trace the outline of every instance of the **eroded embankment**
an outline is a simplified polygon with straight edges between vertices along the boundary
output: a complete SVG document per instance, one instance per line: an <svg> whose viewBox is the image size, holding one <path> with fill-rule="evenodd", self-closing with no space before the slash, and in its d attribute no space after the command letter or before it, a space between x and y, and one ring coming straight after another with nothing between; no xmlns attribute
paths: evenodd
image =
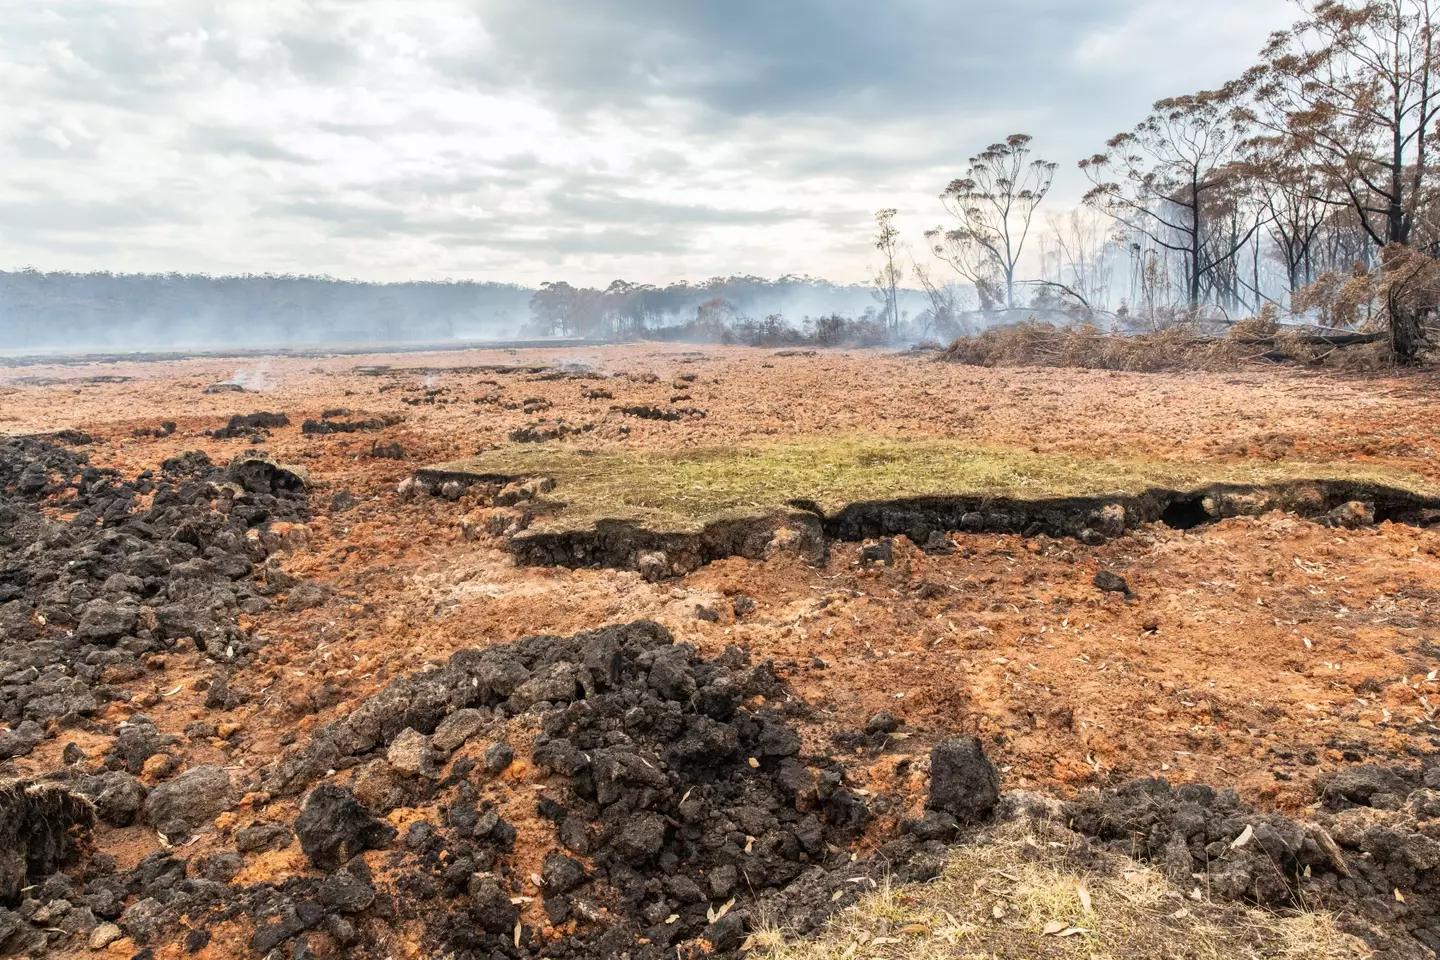
<svg viewBox="0 0 1440 960"><path fill-rule="evenodd" d="M439 469L419 471L402 491L406 495L431 493L453 499L465 498L506 511L490 518L490 532L505 535L509 550L520 565L637 570L651 580L683 575L728 556L760 560L779 552L798 553L818 563L831 543L904 536L929 551L953 550L946 534L958 532L1073 538L1095 546L1147 524L1160 523L1176 529L1190 529L1229 518L1278 511L1339 527L1358 527L1387 522L1426 526L1440 521L1440 499L1385 485L1351 480L1301 480L1262 485L1215 484L1188 491L1156 488L1139 493L1028 499L971 495L914 497L854 502L829 515L816 503L794 500L785 508L711 521L692 531L652 529L637 521L604 519L577 529L548 529L536 519L565 516L564 494L550 480Z"/></svg>

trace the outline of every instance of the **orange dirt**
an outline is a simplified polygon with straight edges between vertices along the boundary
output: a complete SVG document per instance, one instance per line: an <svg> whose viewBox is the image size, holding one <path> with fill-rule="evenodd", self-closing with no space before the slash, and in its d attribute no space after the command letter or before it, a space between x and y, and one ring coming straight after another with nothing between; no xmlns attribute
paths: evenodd
<svg viewBox="0 0 1440 960"><path fill-rule="evenodd" d="M202 717L239 724L229 737L192 750L188 761L258 768L278 754L284 733L304 737L399 676L442 661L456 649L651 617L710 656L735 643L769 659L818 713L805 752L835 753L831 735L859 729L882 708L902 719L917 748L954 731L978 732L1010 786L1058 790L1147 776L1236 786L1249 801L1295 811L1314 801L1316 775L1360 759L1405 760L1439 746L1440 654L1430 646L1440 602L1440 532L1393 525L1344 532L1279 515L1230 520L1188 532L1155 527L1096 548L1042 538L956 534L958 554L928 557L902 539L888 568L861 569L855 544L837 544L820 568L795 559L719 561L678 581L649 584L632 572L515 568L497 541L461 537L462 506L438 499L399 504L395 485L419 466L505 444L507 432L541 417L596 427L566 444L578 448L714 445L840 432L949 437L1065 454L1231 462L1248 457L1386 464L1440 481L1436 383L1419 379L1345 379L1284 371L1184 375L975 368L862 352L783 358L756 349L637 346L586 351L485 352L16 367L0 372L0 432L23 433L75 428L92 433L91 461L133 475L185 450L203 449L218 463L256 446L202 435L238 412L285 411L293 425L275 430L264 449L310 470L314 516L305 546L284 557L288 573L335 588L323 606L294 613L277 608L246 623L274 640L244 686L262 694L228 716L205 711L191 681L207 672L194 652L169 655L144 712L169 734ZM675 423L618 418L612 404L668 404L677 375L694 374L685 391L708 418ZM345 406L355 419L391 413L404 421L379 432L304 438L300 421ZM578 363L635 377L537 382L529 374L464 371L481 364ZM101 837L126 867L160 843L139 826ZM304 869L298 848L248 859L245 878L257 881ZM77 730L14 762L19 773L53 769L66 740L97 749ZM273 386L266 393L201 393L241 367L260 372ZM542 396L554 405L538 417L473 400L498 388L506 401ZM868 771L874 791L889 790L915 776L882 755ZM1137 599L1099 593L1090 581L1101 567L1126 576ZM315 714L304 697L328 681L343 699ZM406 461L365 458L372 440L403 444ZM232 829L266 817L261 796L221 825ZM244 938L219 935L198 957L233 956ZM344 489L361 501L349 512L330 514L329 497ZM387 364L407 372L378 377L354 373L358 364ZM736 619L729 598L743 594L758 602L756 612ZM168 419L178 428L164 439L131 435ZM196 853L230 842L219 828L196 841ZM450 404L406 405L431 388ZM504 811L523 834L530 811ZM697 604L720 612L719 623L696 618ZM594 387L612 391L614 400L582 399ZM126 383L90 383L93 376L135 377ZM106 719L118 723L129 711L116 703Z"/></svg>

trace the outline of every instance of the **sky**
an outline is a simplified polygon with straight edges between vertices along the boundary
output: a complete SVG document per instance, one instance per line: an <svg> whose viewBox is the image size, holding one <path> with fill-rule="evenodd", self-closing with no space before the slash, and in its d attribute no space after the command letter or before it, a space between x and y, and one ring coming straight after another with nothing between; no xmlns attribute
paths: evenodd
<svg viewBox="0 0 1440 960"><path fill-rule="evenodd" d="M734 274L799 274L865 283L876 269L873 212L891 206L916 259L926 259L923 231L945 221L938 195L972 155L1012 132L1032 134L1037 152L1060 166L1049 206L1055 214L1075 206L1087 183L1075 164L1139 121L1156 99L1220 85L1252 63L1268 34L1296 18L1284 0L495 0L0 0L0 268L225 273L307 273L368 280L444 279L605 284L616 278L656 284Z"/></svg>

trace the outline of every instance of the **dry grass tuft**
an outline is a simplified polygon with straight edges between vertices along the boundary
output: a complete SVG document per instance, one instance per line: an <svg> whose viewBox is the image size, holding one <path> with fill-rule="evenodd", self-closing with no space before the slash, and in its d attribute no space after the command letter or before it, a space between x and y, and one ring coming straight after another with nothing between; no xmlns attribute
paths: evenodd
<svg viewBox="0 0 1440 960"><path fill-rule="evenodd" d="M73 860L89 840L90 831L95 822L95 811L91 801L59 785L16 780L0 781L0 902L14 905L27 878L48 876Z"/></svg>
<svg viewBox="0 0 1440 960"><path fill-rule="evenodd" d="M1363 944L1338 930L1329 915L1310 913L1282 915L1192 900L1157 872L1126 858L1087 853L1082 861L1069 855L1076 838L1058 826L1012 823L955 851L947 871L933 883L905 886L885 885L833 919L817 936L787 944L783 931L768 927L752 937L750 957L765 960L975 960L982 958L1054 958L1094 960L1346 960L1370 956Z"/></svg>

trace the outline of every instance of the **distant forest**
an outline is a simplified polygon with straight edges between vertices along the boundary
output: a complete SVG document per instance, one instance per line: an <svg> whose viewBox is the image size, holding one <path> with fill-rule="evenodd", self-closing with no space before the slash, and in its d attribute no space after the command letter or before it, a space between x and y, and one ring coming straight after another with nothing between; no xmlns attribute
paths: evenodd
<svg viewBox="0 0 1440 960"><path fill-rule="evenodd" d="M511 284L452 281L368 283L322 277L257 275L225 277L171 274L58 273L26 270L0 273L0 349L11 351L76 350L150 350L427 341L563 335L634 337L695 323L706 305L722 304L728 319L778 317L798 328L808 317L873 315L877 304L873 288L799 277L772 280L740 276L656 287L617 281L603 290L547 283L538 290Z"/></svg>
<svg viewBox="0 0 1440 960"><path fill-rule="evenodd" d="M532 291L516 285L468 282L361 283L320 277L255 275L228 277L170 274L55 273L28 270L0 273L0 350L80 349L159 349L442 340L457 337L484 337L512 332L528 320Z"/></svg>
<svg viewBox="0 0 1440 960"><path fill-rule="evenodd" d="M844 285L807 277L786 276L776 280L739 276L712 279L700 284L683 283L660 287L616 281L604 289L578 288L566 283L544 283L531 299L528 332L539 335L573 335L617 338L655 336L678 339L719 339L724 331L746 330L758 326L787 327L799 333L834 318L883 323L884 299L874 286ZM927 302L919 291L899 290L901 313L923 308Z"/></svg>

